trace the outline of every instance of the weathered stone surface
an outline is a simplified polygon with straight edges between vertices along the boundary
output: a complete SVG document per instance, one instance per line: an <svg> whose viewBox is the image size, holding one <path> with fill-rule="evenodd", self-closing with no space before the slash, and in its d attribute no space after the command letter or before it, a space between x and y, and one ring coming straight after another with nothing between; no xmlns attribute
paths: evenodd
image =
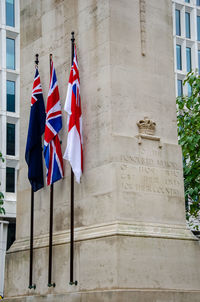
<svg viewBox="0 0 200 302"><path fill-rule="evenodd" d="M10 302L55 302L53 301L60 302L103 302L123 302L168 302L199 302L200 296L199 292L191 291L192 292L186 291L181 292L169 291L155 291L157 290L149 291L150 290L145 291L141 291L133 290L134 291L126 290L127 291L119 290L106 290L102 292L78 293L72 293L57 295L39 296L33 296L7 299L3 301Z"/></svg>
<svg viewBox="0 0 200 302"><path fill-rule="evenodd" d="M21 133L20 138L21 156L18 184L17 229L17 240L8 253L7 262L5 295L8 302L28 302L59 301L88 302L92 301L155 302L196 302L200 300L200 269L196 263L200 256L199 243L186 227L185 218L181 149L177 144L175 95L173 66L172 19L171 0L157 0L145 1L145 12L142 18L145 28L145 35L141 35L141 1L119 0L36 0L21 0L21 117ZM70 214L70 166L65 161L65 178L55 184L54 218L53 279L57 287L49 289L47 285L49 201L49 188L46 187L35 195L34 283L38 286L35 291L28 289L29 253L30 187L27 178L27 167L24 160L24 152L27 132L35 53L39 53L39 67L45 100L47 96L49 77L49 54L52 53L57 75L62 106L64 106L71 58L70 41L72 29L75 31L80 70L83 119L84 159L84 172L81 185L75 184L75 279L79 280L77 286L69 286L69 236ZM155 131L139 137L137 122L147 116L156 123ZM63 114L63 128L61 135L63 151L66 144L66 114ZM141 47L145 46L145 56Z"/></svg>
<svg viewBox="0 0 200 302"><path fill-rule="evenodd" d="M199 280L200 268L196 264L196 259L200 258L199 243L192 240L161 238L145 237L138 235L129 235L125 236L110 236L103 238L85 240L77 242L75 246L75 278L78 282L77 287L72 287L68 284L69 274L69 245L64 244L60 245L55 245L53 249L53 270L52 281L56 283L56 287L52 289L47 288L48 258L48 248L39 248L34 251L34 279L37 287L34 292L36 295L59 294L69 292L101 291L111 289L141 289L167 290L182 291L183 289L189 291L198 291L199 287ZM6 296L30 295L32 291L28 290L29 254L28 250L21 252L10 253L7 258L7 276L12 275L12 278L7 278ZM193 269L192 276L190 270L191 266Z"/></svg>

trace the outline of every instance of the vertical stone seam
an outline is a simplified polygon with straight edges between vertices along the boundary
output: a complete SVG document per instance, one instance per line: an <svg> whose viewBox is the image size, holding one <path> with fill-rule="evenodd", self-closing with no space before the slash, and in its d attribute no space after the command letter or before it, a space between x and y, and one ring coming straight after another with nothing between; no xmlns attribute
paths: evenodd
<svg viewBox="0 0 200 302"><path fill-rule="evenodd" d="M142 56L146 56L146 4L145 0L139 0L140 8L140 27L141 43L141 52Z"/></svg>
<svg viewBox="0 0 200 302"><path fill-rule="evenodd" d="M112 68L111 59L112 55L111 50L112 46L111 43L112 39L111 41L112 33L111 35L112 18L112 6L111 1L108 2L109 12L109 18L108 16L109 23L108 25L109 39L109 72L110 86L109 90L110 106L110 111L109 118L111 122L110 129L110 134L112 137L113 129L112 112L112 106L113 108L112 99Z"/></svg>

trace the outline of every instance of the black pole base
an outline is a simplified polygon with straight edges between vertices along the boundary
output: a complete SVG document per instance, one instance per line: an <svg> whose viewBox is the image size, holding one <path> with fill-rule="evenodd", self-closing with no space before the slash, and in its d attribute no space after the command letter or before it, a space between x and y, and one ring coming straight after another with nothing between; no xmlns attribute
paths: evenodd
<svg viewBox="0 0 200 302"><path fill-rule="evenodd" d="M73 281L75 282L71 281L70 280L69 285L73 285L77 286L78 285L78 281Z"/></svg>
<svg viewBox="0 0 200 302"><path fill-rule="evenodd" d="M55 287L57 285L54 283L48 283L48 287Z"/></svg>
<svg viewBox="0 0 200 302"><path fill-rule="evenodd" d="M30 289L34 289L35 290L36 289L36 285L34 283L33 285L29 285L28 289L29 288Z"/></svg>

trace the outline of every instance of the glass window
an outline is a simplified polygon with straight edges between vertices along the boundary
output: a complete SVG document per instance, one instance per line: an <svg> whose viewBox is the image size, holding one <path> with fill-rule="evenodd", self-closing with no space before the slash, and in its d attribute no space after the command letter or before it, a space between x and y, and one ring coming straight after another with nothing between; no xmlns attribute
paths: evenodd
<svg viewBox="0 0 200 302"><path fill-rule="evenodd" d="M15 240L16 236L15 238L16 228L16 224L14 223L9 223L8 227L7 242L7 249L5 250L8 250L11 246Z"/></svg>
<svg viewBox="0 0 200 302"><path fill-rule="evenodd" d="M6 25L14 27L15 25L15 13L14 0L6 0Z"/></svg>
<svg viewBox="0 0 200 302"><path fill-rule="evenodd" d="M180 15L180 10L176 9L176 35L181 36L181 30Z"/></svg>
<svg viewBox="0 0 200 302"><path fill-rule="evenodd" d="M186 3L190 3L190 0L185 0Z"/></svg>
<svg viewBox="0 0 200 302"><path fill-rule="evenodd" d="M196 5L199 6L200 6L200 0L196 0Z"/></svg>
<svg viewBox="0 0 200 302"><path fill-rule="evenodd" d="M15 69L15 41L14 39L6 38L6 65L8 69Z"/></svg>
<svg viewBox="0 0 200 302"><path fill-rule="evenodd" d="M190 13L186 12L185 15L185 24L186 38L191 38L190 25Z"/></svg>
<svg viewBox="0 0 200 302"><path fill-rule="evenodd" d="M192 68L191 67L191 48L187 47L186 48L186 58L187 72L190 72Z"/></svg>
<svg viewBox="0 0 200 302"><path fill-rule="evenodd" d="M189 98L192 94L192 89L190 84L188 82L188 96Z"/></svg>
<svg viewBox="0 0 200 302"><path fill-rule="evenodd" d="M182 65L181 50L181 45L178 45L177 43L176 48L176 58L177 68L178 70L182 70Z"/></svg>
<svg viewBox="0 0 200 302"><path fill-rule="evenodd" d="M200 41L200 16L197 16L197 40Z"/></svg>
<svg viewBox="0 0 200 302"><path fill-rule="evenodd" d="M7 79L7 111L14 112L15 112L15 82L13 81L8 81Z"/></svg>
<svg viewBox="0 0 200 302"><path fill-rule="evenodd" d="M15 191L15 168L7 167L6 168L6 192L9 192L14 193Z"/></svg>
<svg viewBox="0 0 200 302"><path fill-rule="evenodd" d="M15 155L15 124L7 123L7 155Z"/></svg>
<svg viewBox="0 0 200 302"><path fill-rule="evenodd" d="M179 80L178 78L177 83L177 93L178 97L182 96L183 95L183 91L182 80Z"/></svg>

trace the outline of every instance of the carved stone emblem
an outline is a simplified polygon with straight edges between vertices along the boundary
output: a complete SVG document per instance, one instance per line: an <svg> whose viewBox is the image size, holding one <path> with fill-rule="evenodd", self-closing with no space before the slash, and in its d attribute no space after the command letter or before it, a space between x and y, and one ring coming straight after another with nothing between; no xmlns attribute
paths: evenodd
<svg viewBox="0 0 200 302"><path fill-rule="evenodd" d="M143 134L154 135L155 131L156 124L152 119L151 121L148 117L144 117L144 119L138 121L137 124L137 125L139 129L139 133Z"/></svg>

